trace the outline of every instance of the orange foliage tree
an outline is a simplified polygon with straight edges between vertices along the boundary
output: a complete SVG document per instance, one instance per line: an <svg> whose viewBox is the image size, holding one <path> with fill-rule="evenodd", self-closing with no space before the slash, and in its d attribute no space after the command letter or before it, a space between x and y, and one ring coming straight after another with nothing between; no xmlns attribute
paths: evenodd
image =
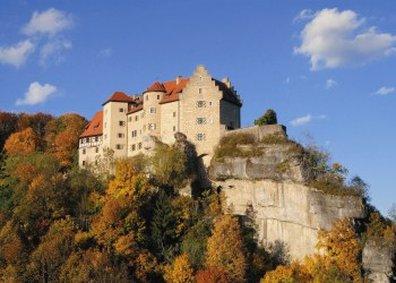
<svg viewBox="0 0 396 283"><path fill-rule="evenodd" d="M230 215L223 215L215 222L212 236L208 240L207 246L206 265L208 267L217 267L225 270L230 278L234 282L241 282L244 280L246 271L246 265L245 251L240 226L236 218Z"/></svg>
<svg viewBox="0 0 396 283"><path fill-rule="evenodd" d="M231 282L228 278L226 272L222 269L215 267L210 267L203 270L199 270L196 275L195 278L196 283L226 283Z"/></svg>
<svg viewBox="0 0 396 283"><path fill-rule="evenodd" d="M39 140L35 132L31 128L27 128L19 132L12 134L6 141L4 147L8 155L27 155L32 153L37 150L39 144Z"/></svg>

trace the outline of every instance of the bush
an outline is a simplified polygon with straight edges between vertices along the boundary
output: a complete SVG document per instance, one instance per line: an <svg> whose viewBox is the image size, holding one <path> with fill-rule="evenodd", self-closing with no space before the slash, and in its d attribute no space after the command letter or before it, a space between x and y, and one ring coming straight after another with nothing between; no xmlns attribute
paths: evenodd
<svg viewBox="0 0 396 283"><path fill-rule="evenodd" d="M262 116L254 121L254 125L260 126L265 125L277 124L277 115L275 111L271 109L268 109L263 116Z"/></svg>

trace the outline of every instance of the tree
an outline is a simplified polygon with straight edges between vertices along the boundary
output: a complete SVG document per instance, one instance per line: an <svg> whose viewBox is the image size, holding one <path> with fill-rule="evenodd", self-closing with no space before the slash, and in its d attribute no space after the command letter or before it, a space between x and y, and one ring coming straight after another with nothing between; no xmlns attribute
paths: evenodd
<svg viewBox="0 0 396 283"><path fill-rule="evenodd" d="M317 247L325 252L326 259L337 267L340 271L348 276L351 280L358 281L361 279L361 268L359 259L362 249L358 236L352 224L350 219L344 218L346 219L341 219L334 223L332 228L330 231L320 230L318 236L318 240Z"/></svg>
<svg viewBox="0 0 396 283"><path fill-rule="evenodd" d="M201 270L199 270L196 275L195 278L196 283L227 283L232 282L228 277L226 272L222 269L215 267L211 267Z"/></svg>
<svg viewBox="0 0 396 283"><path fill-rule="evenodd" d="M164 191L160 191L153 213L153 218L151 223L151 227L152 241L158 257L163 260L170 262L177 250L177 245L178 239L176 233L178 222L175 212L173 209L170 199Z"/></svg>
<svg viewBox="0 0 396 283"><path fill-rule="evenodd" d="M27 155L32 153L37 150L39 144L39 140L35 132L31 128L27 128L19 132L12 134L6 141L4 147L8 155Z"/></svg>
<svg viewBox="0 0 396 283"><path fill-rule="evenodd" d="M212 236L208 240L207 248L206 267L217 267L225 270L233 282L241 282L245 279L246 267L246 262L244 245L242 236L240 226L236 218L230 215L223 215L215 223Z"/></svg>
<svg viewBox="0 0 396 283"><path fill-rule="evenodd" d="M8 138L16 129L17 119L18 121L17 115L12 113L0 112L0 153L2 150L5 142Z"/></svg>
<svg viewBox="0 0 396 283"><path fill-rule="evenodd" d="M152 166L153 176L158 183L162 186L169 187L182 187L185 183L188 173L187 159L186 155L183 151L178 148L164 144L157 141L151 161Z"/></svg>
<svg viewBox="0 0 396 283"><path fill-rule="evenodd" d="M30 262L28 266L28 271L31 277L35 281L49 282L56 281L59 277L60 268L67 259L69 255L72 251L75 232L74 224L69 217L68 219L56 221L50 228L40 244L33 252L30 257Z"/></svg>
<svg viewBox="0 0 396 283"><path fill-rule="evenodd" d="M182 254L174 259L173 263L165 268L165 273L164 277L166 281L166 282L173 283L192 283L194 278L193 275L193 269L191 268L189 260L187 255L186 254Z"/></svg>
<svg viewBox="0 0 396 283"><path fill-rule="evenodd" d="M271 109L268 109L263 116L262 116L254 121L254 125L261 126L266 125L277 124L277 115L275 111Z"/></svg>

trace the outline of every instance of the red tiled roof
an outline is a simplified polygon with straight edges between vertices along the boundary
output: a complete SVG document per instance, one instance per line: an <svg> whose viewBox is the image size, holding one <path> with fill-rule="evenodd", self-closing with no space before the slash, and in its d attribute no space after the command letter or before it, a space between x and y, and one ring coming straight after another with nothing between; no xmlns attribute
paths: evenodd
<svg viewBox="0 0 396 283"><path fill-rule="evenodd" d="M155 82L149 87L147 89L145 92L166 92L165 86L161 83L157 81Z"/></svg>
<svg viewBox="0 0 396 283"><path fill-rule="evenodd" d="M134 105L130 105L129 110L128 108L128 113L126 114L134 113L139 111L143 109L143 103L141 103Z"/></svg>
<svg viewBox="0 0 396 283"><path fill-rule="evenodd" d="M176 80L168 81L164 82L163 84L166 90L166 92L163 96L161 102L160 100L160 104L165 103L171 102L179 100L179 93L181 93L187 84L189 80L188 78L180 78L178 83L176 83Z"/></svg>
<svg viewBox="0 0 396 283"><path fill-rule="evenodd" d="M122 92L118 91L116 92L115 92L101 105L104 105L109 102L125 102L129 103L134 102L134 98L131 97Z"/></svg>
<svg viewBox="0 0 396 283"><path fill-rule="evenodd" d="M80 135L80 138L94 136L102 135L103 133L103 111L100 111L96 113L92 119L87 125L85 128L84 132Z"/></svg>

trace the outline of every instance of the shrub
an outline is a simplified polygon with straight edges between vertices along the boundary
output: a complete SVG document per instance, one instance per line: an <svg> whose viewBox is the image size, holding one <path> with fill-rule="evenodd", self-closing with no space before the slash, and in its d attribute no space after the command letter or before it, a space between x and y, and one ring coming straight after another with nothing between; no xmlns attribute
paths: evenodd
<svg viewBox="0 0 396 283"><path fill-rule="evenodd" d="M263 116L262 116L254 121L254 125L260 126L265 125L277 124L277 115L275 111L271 109L268 109Z"/></svg>

